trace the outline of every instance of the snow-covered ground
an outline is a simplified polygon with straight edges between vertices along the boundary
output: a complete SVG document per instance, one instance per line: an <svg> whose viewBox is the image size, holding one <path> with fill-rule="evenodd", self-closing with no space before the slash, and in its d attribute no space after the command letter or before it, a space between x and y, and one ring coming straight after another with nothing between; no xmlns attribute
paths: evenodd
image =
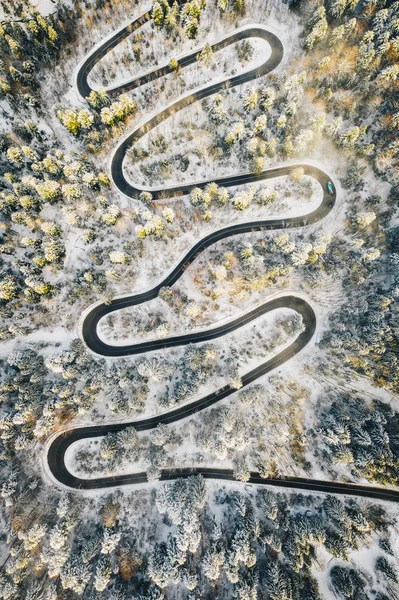
<svg viewBox="0 0 399 600"><path fill-rule="evenodd" d="M184 346L121 360L103 359L79 351L79 361L70 369L50 369L51 358L71 349L71 342L81 334L82 313L116 295L132 294L152 288L199 239L226 225L311 213L321 203L321 188L306 176L300 184L288 178L268 182L268 189L279 196L267 206L254 201L243 212L234 208L234 195L250 186L233 189L225 206L213 204L209 215L187 197L141 202L121 195L114 187L85 188L80 200L44 205L31 229L36 237L42 221L61 225L65 254L58 265L45 264L42 277L54 287L54 295L26 308L16 307L14 339L2 328L1 357L5 375L0 376L4 413L1 420L3 457L5 484L0 490L12 518L0 509L0 527L5 533L0 544L1 578L13 579L20 558L24 531L41 520L46 528L46 545L54 529L64 527L55 508L58 497L78 498L76 514L85 512L97 520L90 533L104 528L99 515L107 502L120 503L124 516L115 526L136 533L141 555L150 555L155 544L176 533L176 524L156 511L154 496L164 484L152 480L135 488L77 491L75 497L48 473L47 452L53 438L71 427L133 421L186 405L228 383L237 391L211 408L171 425L172 441L165 444L165 466L235 468L240 459L267 474L292 475L317 479L353 480L352 465L341 462L324 464L317 436L320 402L331 403L330 390L371 403L378 398L399 410L399 398L337 361L333 352L318 345L329 328L329 320L345 303L345 267L324 268L327 252L317 258L321 262L295 265L285 276L261 285L259 274L266 273L279 251L270 249L277 232L254 232L221 241L202 253L173 287L177 302L169 304L160 297L146 304L107 315L99 324L99 335L105 342L119 346L216 327L276 296L295 294L309 301L316 314L317 327L311 342L297 355L258 381L260 392L249 400L245 394L252 387L239 389L240 377L290 345L302 328L287 323L294 316L288 309L276 310L227 335L211 341L202 383L179 400L175 390L188 371ZM65 44L60 59L42 74L44 108L36 121L48 134L48 151L67 150L72 156L87 159L94 170L109 173L110 155L132 127L194 89L254 67L269 56L270 48L259 40L251 40L252 59L238 61L237 44L216 54L209 68L197 64L129 93L139 109L124 122L106 132L100 151L66 132L54 114L54 104L63 103L66 108L87 106L74 87L77 66L98 43L151 7L151 2L129 0L96 4L94 0L77 3L83 18L77 18L75 45ZM141 140L137 148L151 150L151 161L156 164L167 158L170 164L162 171L146 169L146 160L135 160L132 149L123 164L129 180L151 188L248 172L252 121L243 108L243 96L252 85L268 84L272 77L222 91L228 118L219 129L210 127L207 102L194 104L163 123ZM122 82L256 22L273 30L284 43L284 57L275 74L287 78L307 68L297 15L281 0L247 0L246 16L222 19L215 1L208 1L197 40L170 36L149 23L101 59L88 78L96 89ZM351 238L349 216L352 203L363 203L375 193L382 196L384 206L391 184L373 175L370 167L363 174L365 188L357 192L341 188L349 158L326 137L302 153L262 155L265 167L306 161L327 171L337 190L336 207L319 223L288 231L290 242L298 248L326 236L339 256L340 245L363 241ZM329 578L332 565L351 566L364 575L368 595L387 594L375 560L383 554L377 540L386 535L395 539L393 560L399 559L397 506L384 504L390 521L383 532L377 528L359 537L361 548L349 552L349 562L335 558L319 544L310 568L324 600L335 598ZM66 466L77 477L91 478L150 470L149 455L136 461L117 457L112 469L98 456L103 438L83 440L67 449ZM220 523L240 495L221 500L216 496L236 491L255 501L257 487L243 483L207 482L208 506L203 512ZM239 119L249 120L244 144L230 152L213 153L231 125ZM27 374L6 358L31 348L45 358L43 372ZM311 127L312 118L324 111L328 103L308 91L301 111L305 127ZM16 460L16 473L27 485L17 500L7 498L7 480ZM37 484L37 462L41 461L47 503L24 502ZM47 553L33 547L32 562L20 572L46 579L42 559ZM158 360L166 369L162 378L148 378L139 371L143 360ZM300 495L285 489L279 500L294 514L298 509ZM140 239L137 232L154 218L161 218L163 230ZM17 244L23 236L32 235L28 226L17 220L10 225ZM17 263L24 264L25 248L17 247L14 254L5 255L11 271ZM43 15L49 15L57 7L53 0L31 0ZM71 557L80 543L73 542L74 535L85 534L81 524L67 531ZM248 248L256 248L253 272L239 263ZM15 450L3 454L3 445L21 424ZM272 127L263 136L268 141L283 104L279 102L268 116ZM57 413L41 438L35 423ZM60 589L72 561L51 582ZM112 587L118 571L119 550L112 557ZM106 223L108 211L116 208L121 211L115 224ZM168 148L157 153L154 138L163 135ZM356 500L365 512L371 507L378 513L378 503ZM139 433L144 448L157 431ZM32 117L21 107L12 124ZM115 253L126 253L126 264L110 259ZM92 562L94 580L104 557ZM28 271L21 269L18 283L23 288ZM120 410L115 399L126 394L127 402ZM68 209L73 209L79 218L66 221ZM88 231L98 236L87 243L82 239ZM31 400L26 393L29 378L34 393ZM30 587L21 597L34 595L38 588ZM74 0L56 0L74 9ZM5 97L0 109L12 111ZM11 125L1 116L1 130ZM280 260L292 266L288 253ZM5 538L14 551L5 551ZM180 167L176 154L185 159Z"/></svg>

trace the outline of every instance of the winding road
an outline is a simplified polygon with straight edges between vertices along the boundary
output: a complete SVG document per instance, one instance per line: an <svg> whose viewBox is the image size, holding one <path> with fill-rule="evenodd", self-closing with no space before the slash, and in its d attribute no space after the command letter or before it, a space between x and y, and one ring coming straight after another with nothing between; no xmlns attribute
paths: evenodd
<svg viewBox="0 0 399 600"><path fill-rule="evenodd" d="M109 304L97 303L86 311L82 323L82 335L87 347L96 354L109 357L120 357L215 339L237 329L266 313L281 308L290 308L301 315L305 327L291 345L269 360L242 376L243 387L248 385L293 357L312 340L316 325L316 316L311 306L303 298L293 295L275 298L219 326L189 334L124 346L114 346L107 344L98 336L97 329L100 319L113 311L147 302L157 297L161 288L173 285L200 253L213 244L228 237L249 232L305 227L322 219L330 212L336 202L336 191L334 185L332 194L327 191L327 183L331 179L324 171L307 164L292 164L266 170L257 175L246 173L213 180L220 186L229 187L286 176L299 167L303 168L305 174L314 178L323 190L322 201L315 211L305 215L283 219L260 220L236 224L214 231L194 245L164 279L151 289L142 293L116 298ZM69 447L79 440L99 437L134 426L137 431L151 430L160 424L174 423L205 409L236 392L231 386L227 385L209 395L165 413L133 422L73 428L57 435L50 444L47 457L49 469L56 481L70 488L88 490L143 483L147 481L146 472L100 478L86 479L75 477L66 467L65 455ZM212 45L213 53L242 39L257 37L265 40L271 46L271 55L261 66L243 73L200 88L177 100L135 128L120 141L111 158L111 178L116 187L128 197L137 197L144 189L127 180L123 170L123 163L127 150L142 137L167 118L193 103L218 92L228 83L230 87L250 81L273 71L282 61L283 47L278 37L260 24L240 29ZM322 481L297 477L265 478L253 472L247 483L277 486L313 491L366 497L399 502L399 492L394 490L339 482ZM135 30L151 19L151 10L118 31L92 50L80 66L76 80L77 91L82 98L88 97L92 89L88 82L88 75L98 61ZM232 470L200 467L189 469L164 469L159 480L166 481L198 474L206 478L235 481ZM112 95L137 88L172 72L168 64L107 90ZM205 188L209 180L165 188L148 189L155 198L180 196L188 193L195 187ZM177 59L181 68L196 62L198 50ZM183 5L186 0L179 0L178 4Z"/></svg>

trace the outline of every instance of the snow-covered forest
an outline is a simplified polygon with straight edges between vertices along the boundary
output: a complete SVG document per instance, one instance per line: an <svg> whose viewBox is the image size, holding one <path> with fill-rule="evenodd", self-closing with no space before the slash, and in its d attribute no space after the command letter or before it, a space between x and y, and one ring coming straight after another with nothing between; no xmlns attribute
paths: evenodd
<svg viewBox="0 0 399 600"><path fill-rule="evenodd" d="M398 353L399 239L399 1L384 0L2 0L0 16L0 600L395 600L399 597L399 376ZM74 429L105 425L110 430L72 443L65 453L65 470L79 481L143 474L140 483L83 489L68 487L55 477L48 459L52 443ZM243 229L202 248L172 285L161 286L151 300L109 311L116 299L141 294L156 287L200 241L224 229L242 225ZM216 92L188 102L128 143L121 168L126 185L142 193L124 193L113 174L113 158L130 133L181 98L190 98L208 86L219 86ZM83 327L93 307L105 307L96 332L101 343L116 348L156 343L158 349L113 357L90 350ZM274 46L258 36L245 36L214 51L216 42L256 27L270 32L283 47L281 61L268 72L237 84L233 78L260 68L273 58ZM87 96L79 92L78 78L89 53L149 11L148 17L89 67ZM299 298L314 316L314 331L299 349L309 327L305 317L285 304L233 328L235 321L287 296ZM313 481L354 484L376 491L376 495L331 493L312 487ZM292 355L247 384L247 375L293 348ZM230 392L202 410L189 411L194 404L225 387ZM227 479L195 475L197 469L232 473ZM187 185L188 193L160 194L158 189ZM159 416L157 427L137 429L133 424ZM261 179L264 172L284 166L288 172ZM169 344L175 336L192 336L193 343ZM162 419L180 409L183 417L165 423ZM378 489L392 491L391 502L378 496ZM190 477L172 477L175 469L185 469ZM248 184L227 180L249 174ZM196 339L219 328L227 333ZM310 481L299 489L288 482ZM312 173L327 173L326 183ZM324 206L323 218L312 218Z"/></svg>

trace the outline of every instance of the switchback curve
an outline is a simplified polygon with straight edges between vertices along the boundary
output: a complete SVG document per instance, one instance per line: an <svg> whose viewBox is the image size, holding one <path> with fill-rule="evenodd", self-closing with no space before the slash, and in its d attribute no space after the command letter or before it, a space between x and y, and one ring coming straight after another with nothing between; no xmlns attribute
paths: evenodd
<svg viewBox="0 0 399 600"><path fill-rule="evenodd" d="M97 354L115 357L141 353L168 347L200 342L218 337L236 329L265 313L280 307L291 308L302 316L306 328L288 348L243 376L242 381L244 386L287 361L303 348L313 336L316 324L316 317L310 305L304 299L291 295L271 300L221 326L190 334L125 346L111 346L102 341L97 334L97 326L100 319L111 312L146 302L157 297L161 287L174 285L185 269L206 248L218 241L237 234L253 231L303 227L321 219L329 213L336 201L336 189L329 193L327 187L328 175L318 168L305 164L293 164L266 170L259 174L243 174L217 179L216 184L228 187L289 175L295 168L302 167L306 174L315 178L323 189L323 200L315 211L306 215L284 219L263 220L237 224L213 232L194 245L163 281L153 288L140 294L115 298L110 305L97 304L85 315L82 326L83 339L89 348ZM88 490L147 482L146 473L139 473L92 479L81 479L70 473L65 465L65 454L71 444L82 439L101 436L133 426L139 431L151 430L161 423L173 423L215 404L236 391L228 385L205 397L166 413L134 422L75 428L60 434L52 442L48 450L48 467L57 481L71 488ZM120 142L113 154L111 162L111 174L113 182L120 191L130 197L136 197L145 189L127 181L123 171L123 161L129 147L157 125L179 110L220 90L227 81L231 87L271 72L282 61L283 47L277 36L261 26L252 26L236 32L212 46L214 52L245 37L261 37L271 45L272 54L260 67L223 81L199 89L173 103L137 127ZM257 473L251 472L249 483L368 497L399 502L399 491L339 482L332 482L293 477L286 477L279 479L263 478ZM111 49L144 23L151 19L151 10L114 34L91 52L79 68L76 83L79 94L85 98L91 91L88 81L88 75L95 64ZM159 480L164 481L199 474L206 478L235 481L233 470L206 468L181 469L164 469ZM171 72L170 66L165 66L107 90L112 95L136 88ZM208 181L150 190L155 198L187 194L195 187L204 188ZM181 68L195 62L198 50L178 60ZM180 0L179 5L184 4L186 0Z"/></svg>

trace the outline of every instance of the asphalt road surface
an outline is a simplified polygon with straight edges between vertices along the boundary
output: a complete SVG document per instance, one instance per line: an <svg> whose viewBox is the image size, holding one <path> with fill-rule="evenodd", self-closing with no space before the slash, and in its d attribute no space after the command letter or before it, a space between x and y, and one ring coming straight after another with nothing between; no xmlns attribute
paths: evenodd
<svg viewBox="0 0 399 600"><path fill-rule="evenodd" d="M219 326L199 332L158 340L123 346L112 346L102 341L96 332L99 320L113 311L147 302L157 297L161 288L173 285L202 251L219 240L246 232L305 227L324 218L334 206L336 199L336 189L329 193L327 187L330 177L318 168L303 163L269 169L257 175L245 173L213 180L220 186L229 187L286 176L299 167L318 182L323 191L322 201L316 210L306 215L281 219L273 219L241 223L220 229L203 238L193 246L167 276L153 288L143 293L113 299L112 304L96 304L85 316L82 327L83 338L87 346L96 354L109 357L120 357L211 340L226 334L277 308L290 308L302 316L304 329L290 346L242 377L243 386L250 384L296 355L312 339L316 325L316 317L312 308L305 300L292 294L271 300ZM95 438L133 426L138 431L150 430L161 424L175 423L215 404L222 399L237 391L227 385L202 398L168 412L135 422L81 427L64 432L54 439L48 450L48 465L54 477L62 484L71 488L84 490L97 489L142 483L147 481L146 473L135 473L103 478L85 479L76 477L69 472L65 464L65 453L73 443L83 439ZM143 189L124 178L123 163L127 150L136 142L160 123L186 106L218 92L228 83L230 87L250 81L273 71L283 59L283 47L277 36L260 26L250 26L226 37L212 46L214 52L240 40L255 37L265 39L271 47L271 55L263 64L255 69L196 90L165 108L129 133L115 149L111 163L111 177L117 188L128 197L137 197ZM248 484L267 485L319 492L358 496L399 502L399 491L371 486L294 477L264 478L252 471ZM76 81L78 91L83 98L91 92L87 76L98 61L130 34L152 18L149 11L110 37L90 53L79 69ZM160 480L167 481L199 474L205 478L235 481L233 470L200 467L189 469L163 469ZM168 64L137 78L106 90L112 95L137 88L172 72ZM209 181L200 182L150 190L154 198L173 197L186 194L196 187L204 188ZM178 60L181 68L195 62L198 50Z"/></svg>

